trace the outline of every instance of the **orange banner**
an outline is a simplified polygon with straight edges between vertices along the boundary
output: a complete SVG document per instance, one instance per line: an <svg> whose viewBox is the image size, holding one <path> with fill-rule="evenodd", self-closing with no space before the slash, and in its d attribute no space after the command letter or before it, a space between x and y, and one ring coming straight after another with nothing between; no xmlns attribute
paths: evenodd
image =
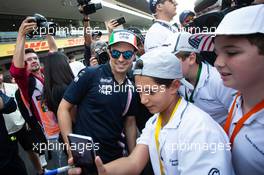
<svg viewBox="0 0 264 175"><path fill-rule="evenodd" d="M84 39L83 37L79 37L77 38L57 39L56 38L56 43L58 48L65 48L69 47L80 46L84 44ZM38 41L26 42L25 47L26 48L31 48L38 52L40 51L44 51L48 50L48 45L47 41L43 40L44 41ZM0 44L0 57L11 56L14 54L15 47L15 43L11 43L13 44Z"/></svg>

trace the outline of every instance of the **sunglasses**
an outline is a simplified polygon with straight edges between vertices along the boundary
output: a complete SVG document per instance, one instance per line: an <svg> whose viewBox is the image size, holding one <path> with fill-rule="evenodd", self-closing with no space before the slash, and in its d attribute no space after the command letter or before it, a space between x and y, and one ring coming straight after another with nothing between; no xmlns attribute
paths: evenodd
<svg viewBox="0 0 264 175"><path fill-rule="evenodd" d="M122 53L123 58L127 60L131 59L134 54L134 52L129 50L127 51L122 52L117 50L112 50L110 51L112 58L117 59L121 56Z"/></svg>

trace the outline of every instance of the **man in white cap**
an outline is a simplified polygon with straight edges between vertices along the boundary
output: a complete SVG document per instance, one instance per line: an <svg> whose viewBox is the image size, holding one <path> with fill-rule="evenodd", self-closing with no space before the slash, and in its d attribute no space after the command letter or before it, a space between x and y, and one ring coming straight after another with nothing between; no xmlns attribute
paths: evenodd
<svg viewBox="0 0 264 175"><path fill-rule="evenodd" d="M177 28L171 25L170 22L176 14L176 8L177 4L175 0L150 0L149 3L150 10L153 14L155 18L155 21L146 34L146 36L144 46L145 52L147 52L152 49L161 46L172 34L177 32Z"/></svg>
<svg viewBox="0 0 264 175"><path fill-rule="evenodd" d="M167 48L177 56L181 61L183 70L183 74L184 78L188 80L192 84L194 88L193 90L186 87L182 86L179 91L182 96L188 101L194 104L209 114L215 121L221 125L223 125L226 120L227 115L229 107L236 93L236 90L226 87L224 85L220 75L216 68L207 63L201 61L200 51L192 46L189 42L189 38L193 35L187 32L182 32L174 35L168 40Z"/></svg>
<svg viewBox="0 0 264 175"><path fill-rule="evenodd" d="M64 141L68 142L67 135L70 133L74 133L92 137L95 143L99 143L99 149L95 152L101 156L104 162L108 162L123 156L123 148L120 142L123 138L121 134L124 129L127 138L127 142L130 153L136 144L136 128L135 117L136 109L135 105L136 101L135 96L136 92L131 90L133 86L126 76L127 73L131 67L137 49L136 36L132 33L126 30L121 30L112 33L109 40L109 53L110 59L109 63L101 65L97 67L88 67L80 72L73 82L69 85L59 106L58 113L59 126L60 126ZM71 112L75 105L77 106L76 120L74 130L72 128ZM90 169L86 169L91 173L94 173L96 169L94 167ZM69 157L71 157L71 153L68 151Z"/></svg>
<svg viewBox="0 0 264 175"><path fill-rule="evenodd" d="M211 175L233 175L230 148L227 137L224 131L209 115L192 104L186 101L178 95L178 90L181 84L185 86L192 86L183 78L181 64L179 59L171 53L156 49L145 54L137 61L134 73L137 87L141 98L141 102L155 115L149 119L140 137L137 141L137 145L129 157L119 159L104 165L98 156L95 160L99 175L136 174L140 173L150 158L155 175L175 175L179 174L186 175L198 175L202 174ZM69 170L69 174L76 174L80 173L80 169L76 169Z"/></svg>
<svg viewBox="0 0 264 175"><path fill-rule="evenodd" d="M215 33L215 49L217 56L215 63L215 66L220 73L225 86L237 89L239 92L231 105L227 120L224 128L228 135L229 135L232 146L232 156L234 168L237 175L246 175L250 174L259 175L264 175L264 139L263 135L264 131L264 64L264 4L258 5L250 6L239 9L227 14L219 25Z"/></svg>

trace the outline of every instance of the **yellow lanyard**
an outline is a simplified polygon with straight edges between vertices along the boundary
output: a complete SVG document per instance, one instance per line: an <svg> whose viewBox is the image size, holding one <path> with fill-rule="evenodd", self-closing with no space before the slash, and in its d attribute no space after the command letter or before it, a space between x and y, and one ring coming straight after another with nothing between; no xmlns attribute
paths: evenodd
<svg viewBox="0 0 264 175"><path fill-rule="evenodd" d="M159 143L159 136L161 128L162 120L162 116L160 115L159 114L158 118L155 131L155 137L156 147L158 154L160 167L161 175L162 175L166 174L164 172L164 170L161 160L159 148L160 144ZM171 115L168 124L170 121L173 117L180 103L182 98L180 98L175 106Z"/></svg>

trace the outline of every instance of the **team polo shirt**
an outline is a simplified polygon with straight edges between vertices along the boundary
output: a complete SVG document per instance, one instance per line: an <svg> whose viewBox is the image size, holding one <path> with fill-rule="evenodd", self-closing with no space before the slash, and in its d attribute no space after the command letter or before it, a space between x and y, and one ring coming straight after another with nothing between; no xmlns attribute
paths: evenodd
<svg viewBox="0 0 264 175"><path fill-rule="evenodd" d="M161 20L157 20L155 21L159 21L154 23L149 29L146 34L144 46L145 53L152 49L162 46L167 40L170 37L176 32L178 31L176 27L172 26L169 22ZM159 22L163 23L166 25L161 25Z"/></svg>
<svg viewBox="0 0 264 175"><path fill-rule="evenodd" d="M160 162L162 164L164 175L176 175L180 174L193 175L233 175L233 170L231 160L231 153L228 138L223 129L206 113L194 105L182 99L176 111L169 121L160 131L158 139L159 147L157 151L156 140L155 141L157 123L159 114L155 114L152 118L150 118L146 124L146 126L136 144L140 144L148 146L152 166L155 174L161 174Z"/></svg>
<svg viewBox="0 0 264 175"><path fill-rule="evenodd" d="M127 116L135 116L136 112L135 90L132 90L132 98L130 106L125 116L121 116L125 110L127 103L129 83L127 78L123 84L119 86L112 73L110 65L109 64L104 64L97 67L88 67L81 71L71 84L69 86L64 95L65 100L72 104L77 105L77 112L76 121L74 129L74 133L93 137L95 143L99 143L99 149L96 153L101 156L104 163L108 162L123 156L122 151L124 150L118 141L122 140L121 133L124 128L123 122Z"/></svg>
<svg viewBox="0 0 264 175"><path fill-rule="evenodd" d="M224 85L219 73L216 69L216 68L211 66L211 65L204 63L202 63L201 73L199 79L199 80L194 90L190 90L186 88L188 87L182 86L180 87L179 92L186 100L190 101L197 106L209 114L215 121L221 125L223 125L226 119L228 112L229 106L230 106L237 91L233 89L229 88L225 86Z"/></svg>
<svg viewBox="0 0 264 175"><path fill-rule="evenodd" d="M264 131L264 108L258 112L252 115L249 119L245 121L244 125L235 137L232 149L232 156L234 168L237 175L264 175L264 139L263 135ZM233 132L234 128L239 120L243 117L242 108L242 100L241 96L236 100L236 104L231 125L229 132L229 137Z"/></svg>

